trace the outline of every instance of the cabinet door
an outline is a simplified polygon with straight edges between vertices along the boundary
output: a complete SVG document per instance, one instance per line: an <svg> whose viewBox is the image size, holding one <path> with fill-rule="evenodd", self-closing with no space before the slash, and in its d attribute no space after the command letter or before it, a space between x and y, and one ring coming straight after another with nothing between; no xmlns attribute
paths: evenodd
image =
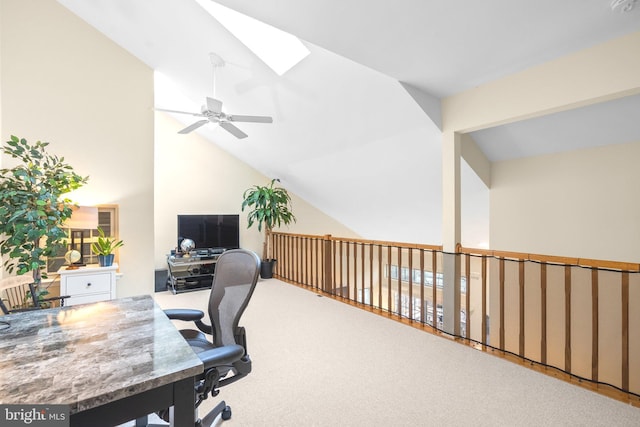
<svg viewBox="0 0 640 427"><path fill-rule="evenodd" d="M81 304L93 303L95 302L106 301L110 299L110 293L96 293L96 294L73 296L70 298L65 299L64 304L66 306L71 306Z"/></svg>

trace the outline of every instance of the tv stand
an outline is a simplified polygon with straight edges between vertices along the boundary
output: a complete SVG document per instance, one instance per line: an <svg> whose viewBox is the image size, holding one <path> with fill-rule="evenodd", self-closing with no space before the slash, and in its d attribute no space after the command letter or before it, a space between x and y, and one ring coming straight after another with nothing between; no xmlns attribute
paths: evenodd
<svg viewBox="0 0 640 427"><path fill-rule="evenodd" d="M211 287L215 271L215 267L219 256L224 250L219 253L214 254L207 250L206 254L201 250L185 254L178 254L167 256L168 274L167 289L175 294L203 289Z"/></svg>

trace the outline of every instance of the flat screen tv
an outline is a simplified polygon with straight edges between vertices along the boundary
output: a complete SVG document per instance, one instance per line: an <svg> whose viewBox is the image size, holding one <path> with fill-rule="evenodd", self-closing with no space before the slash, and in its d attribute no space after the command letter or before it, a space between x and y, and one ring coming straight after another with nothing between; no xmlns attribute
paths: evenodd
<svg viewBox="0 0 640 427"><path fill-rule="evenodd" d="M183 239L190 239L194 241L196 249L234 249L239 248L239 215L210 215L178 215L177 219L178 225L178 249Z"/></svg>

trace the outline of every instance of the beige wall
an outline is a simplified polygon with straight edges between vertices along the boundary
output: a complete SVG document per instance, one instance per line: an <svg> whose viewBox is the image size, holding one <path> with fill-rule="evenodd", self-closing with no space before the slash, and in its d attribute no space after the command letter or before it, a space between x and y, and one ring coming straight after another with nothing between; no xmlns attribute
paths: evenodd
<svg viewBox="0 0 640 427"><path fill-rule="evenodd" d="M634 143L606 146L564 153L494 163L492 169L492 185L490 196L491 245L495 248L523 252L635 262L640 260L640 200L637 196L637 184L640 180L640 169L636 166L640 155L640 141Z"/></svg>
<svg viewBox="0 0 640 427"><path fill-rule="evenodd" d="M89 184L73 196L74 200L82 204L118 204L120 209L120 236L126 243L120 251L121 277L118 281L118 296L146 293L153 291L153 77L150 69L53 0L38 1L2 0L0 35L2 41L0 78L1 101L0 132L3 143L13 134L32 141L50 141L49 152L64 157L80 175L89 175Z"/></svg>
<svg viewBox="0 0 640 427"><path fill-rule="evenodd" d="M598 102L640 92L640 31L528 69L444 99L442 103L444 131L468 132Z"/></svg>
<svg viewBox="0 0 640 427"><path fill-rule="evenodd" d="M633 195L640 175L632 162L638 158L640 142L490 164L490 243L492 249L635 262L640 261L640 233L638 223L640 200ZM455 95L442 100L444 134L463 133L625 96L640 92L640 32L636 32ZM481 176L487 176L484 169L479 171Z"/></svg>
<svg viewBox="0 0 640 427"><path fill-rule="evenodd" d="M155 126L156 143L155 156L156 173L155 182L155 269L166 269L166 254L176 246L177 228L177 214L239 214L241 222L240 229L240 243L242 247L253 250L261 256L263 236L255 227L247 229L246 211L241 213L242 195L246 189L254 185L267 185L271 178L264 175L224 151L215 144L204 139L194 132L185 136L176 133L185 126L166 114L157 111ZM332 234L338 236L357 237L353 232L299 198L292 193L292 209L297 219L296 223L276 231L306 234Z"/></svg>

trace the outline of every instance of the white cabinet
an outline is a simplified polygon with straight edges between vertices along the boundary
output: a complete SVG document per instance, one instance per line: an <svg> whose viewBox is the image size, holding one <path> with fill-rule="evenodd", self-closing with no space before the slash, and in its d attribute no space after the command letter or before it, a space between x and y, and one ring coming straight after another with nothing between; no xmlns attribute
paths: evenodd
<svg viewBox="0 0 640 427"><path fill-rule="evenodd" d="M64 305L67 306L116 299L116 272L118 265L114 264L108 267L88 266L70 270L63 268L58 271L60 275L60 295L69 297L64 300Z"/></svg>

